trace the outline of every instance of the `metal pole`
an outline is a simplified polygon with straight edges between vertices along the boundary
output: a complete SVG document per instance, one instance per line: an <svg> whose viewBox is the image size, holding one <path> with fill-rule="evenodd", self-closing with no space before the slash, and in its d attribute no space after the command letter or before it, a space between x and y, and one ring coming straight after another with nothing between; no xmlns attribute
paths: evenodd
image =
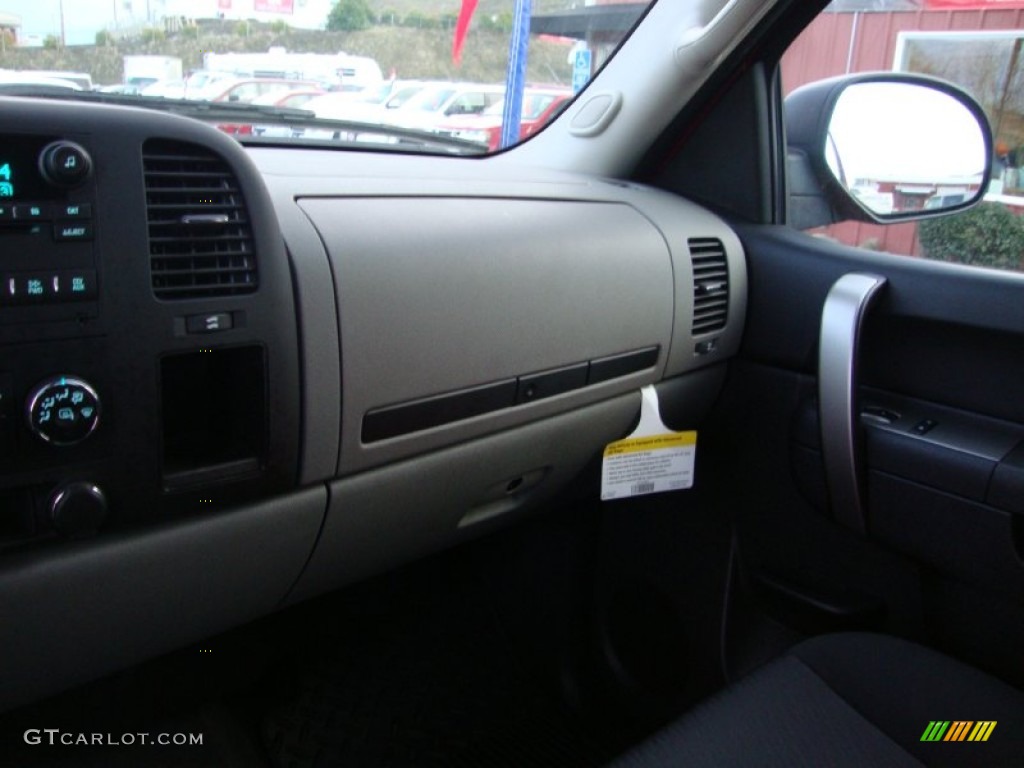
<svg viewBox="0 0 1024 768"><path fill-rule="evenodd" d="M853 16L851 32L849 43L845 73L850 74L853 67L856 39L858 31L860 12L855 12Z"/></svg>
<svg viewBox="0 0 1024 768"><path fill-rule="evenodd" d="M59 0L60 33L60 40L61 48L66 47L65 24L64 7L63 0Z"/></svg>
<svg viewBox="0 0 1024 768"><path fill-rule="evenodd" d="M500 147L504 148L515 144L519 141L522 115L523 93L526 79L532 0L516 0L515 6L513 28L510 39L509 56Z"/></svg>
<svg viewBox="0 0 1024 768"><path fill-rule="evenodd" d="M1012 48L1006 76L996 114L995 124L993 132L993 141L997 141L1001 130L1011 85L1014 79L1015 72L1019 64L1022 44L1022 38L1017 38L1014 43Z"/></svg>

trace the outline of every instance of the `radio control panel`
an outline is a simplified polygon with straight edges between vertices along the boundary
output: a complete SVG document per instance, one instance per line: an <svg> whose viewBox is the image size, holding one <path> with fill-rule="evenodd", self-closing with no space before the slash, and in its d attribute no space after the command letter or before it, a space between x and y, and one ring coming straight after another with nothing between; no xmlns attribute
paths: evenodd
<svg viewBox="0 0 1024 768"><path fill-rule="evenodd" d="M97 315L99 272L94 244L96 238L94 165L90 154L81 142L61 136L0 135L0 326L6 326L68 321Z"/></svg>

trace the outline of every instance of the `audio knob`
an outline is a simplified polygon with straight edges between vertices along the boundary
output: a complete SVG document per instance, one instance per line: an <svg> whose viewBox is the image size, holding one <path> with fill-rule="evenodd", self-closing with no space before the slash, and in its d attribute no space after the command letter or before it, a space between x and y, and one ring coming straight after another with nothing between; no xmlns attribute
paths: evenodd
<svg viewBox="0 0 1024 768"><path fill-rule="evenodd" d="M107 501L100 487L88 482L80 481L66 484L55 490L49 501L49 510L52 523L59 534L71 538L80 538L94 535L105 518L107 511Z"/></svg>
<svg viewBox="0 0 1024 768"><path fill-rule="evenodd" d="M93 387L83 380L72 376L58 376L40 383L29 395L27 402L27 420L30 430L43 441L56 446L70 446L81 442L90 436L99 424L101 406L99 396Z"/></svg>
<svg viewBox="0 0 1024 768"><path fill-rule="evenodd" d="M81 185L90 175L92 168L92 162L90 156L84 148L73 142L65 140L60 140L51 143L44 147L39 156L39 168L44 178L53 185L64 188L71 188Z"/></svg>

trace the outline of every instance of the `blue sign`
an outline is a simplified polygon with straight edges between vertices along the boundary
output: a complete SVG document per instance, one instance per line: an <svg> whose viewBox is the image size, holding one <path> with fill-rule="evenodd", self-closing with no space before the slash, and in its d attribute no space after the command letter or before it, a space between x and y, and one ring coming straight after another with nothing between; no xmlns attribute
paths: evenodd
<svg viewBox="0 0 1024 768"><path fill-rule="evenodd" d="M575 52L573 67L573 78L572 82L574 94L579 93L587 84L591 76L592 60L592 55L590 50L582 49Z"/></svg>

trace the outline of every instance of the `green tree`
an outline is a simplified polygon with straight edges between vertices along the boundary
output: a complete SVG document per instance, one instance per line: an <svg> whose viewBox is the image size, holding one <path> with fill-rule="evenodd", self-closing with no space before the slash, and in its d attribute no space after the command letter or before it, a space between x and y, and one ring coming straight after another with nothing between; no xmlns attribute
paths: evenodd
<svg viewBox="0 0 1024 768"><path fill-rule="evenodd" d="M403 26L421 29L432 29L437 28L439 24L439 20L435 17L428 16L421 12L413 10L409 12L402 21Z"/></svg>
<svg viewBox="0 0 1024 768"><path fill-rule="evenodd" d="M482 14L479 18L480 27L484 30L507 33L512 30L513 22L512 14L509 12L502 12L502 13L490 15L486 14Z"/></svg>
<svg viewBox="0 0 1024 768"><path fill-rule="evenodd" d="M928 257L939 260L1003 269L1020 270L1024 259L1024 218L1016 215L1000 204L984 202L973 208L955 215L925 220L919 226L919 236L923 250Z"/></svg>
<svg viewBox="0 0 1024 768"><path fill-rule="evenodd" d="M60 39L54 35L51 34L46 36L43 41L43 48L47 50L57 50L60 46Z"/></svg>
<svg viewBox="0 0 1024 768"><path fill-rule="evenodd" d="M326 26L329 31L357 31L367 29L373 23L374 17L367 0L338 0L329 13Z"/></svg>
<svg viewBox="0 0 1024 768"><path fill-rule="evenodd" d="M99 30L95 36L95 46L111 46L115 44L115 39L112 33L107 30Z"/></svg>

